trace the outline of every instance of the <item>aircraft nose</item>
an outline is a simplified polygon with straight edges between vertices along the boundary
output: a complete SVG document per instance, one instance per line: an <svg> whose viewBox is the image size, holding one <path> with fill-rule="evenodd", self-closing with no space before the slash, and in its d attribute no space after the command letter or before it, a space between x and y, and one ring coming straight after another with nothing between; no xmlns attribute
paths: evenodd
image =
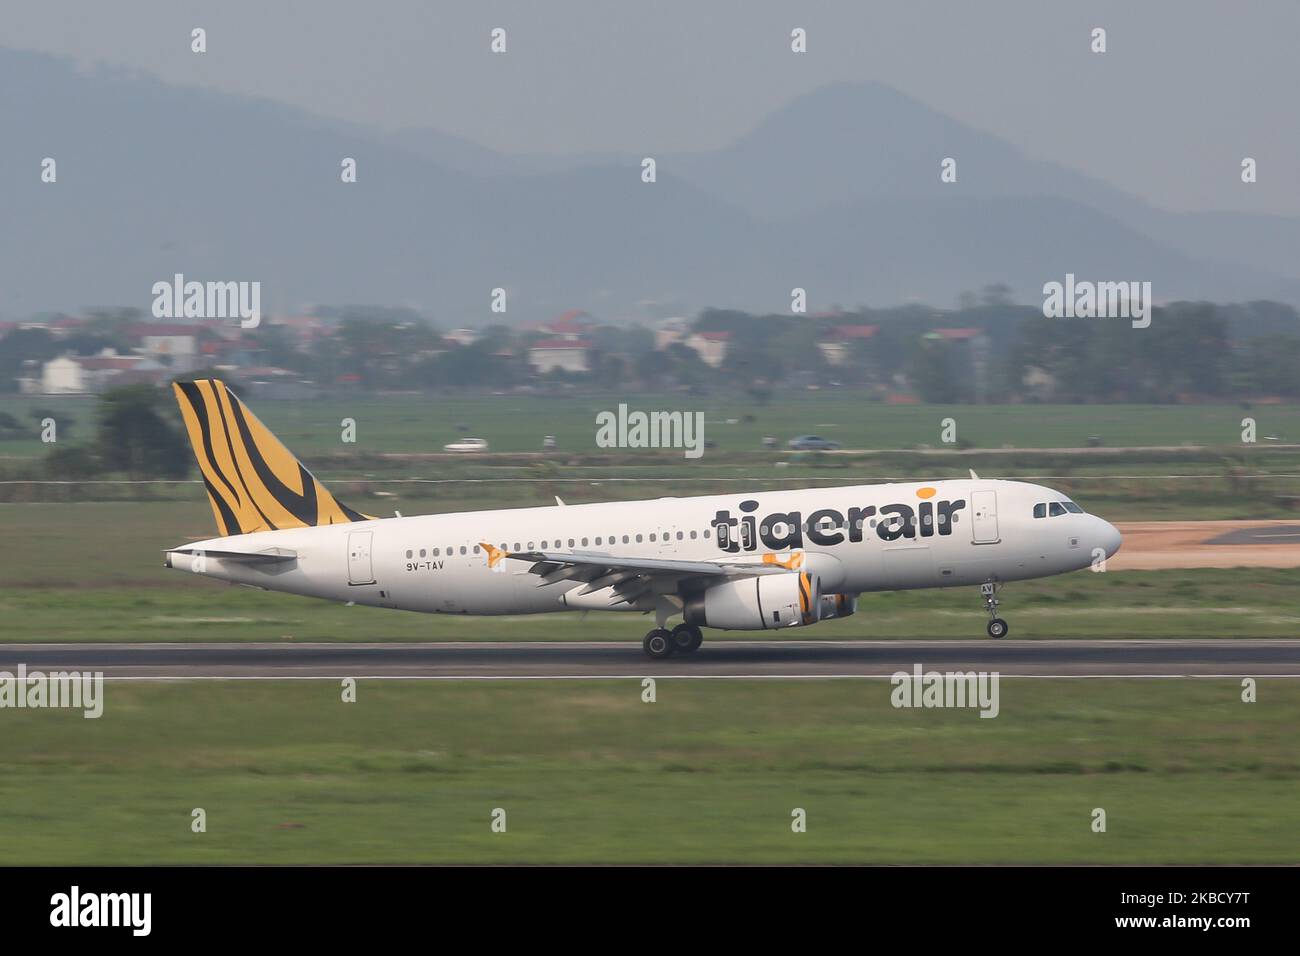
<svg viewBox="0 0 1300 956"><path fill-rule="evenodd" d="M1120 549L1122 542L1122 535L1116 527L1103 519L1099 519L1099 545L1104 551L1107 558L1111 557Z"/></svg>

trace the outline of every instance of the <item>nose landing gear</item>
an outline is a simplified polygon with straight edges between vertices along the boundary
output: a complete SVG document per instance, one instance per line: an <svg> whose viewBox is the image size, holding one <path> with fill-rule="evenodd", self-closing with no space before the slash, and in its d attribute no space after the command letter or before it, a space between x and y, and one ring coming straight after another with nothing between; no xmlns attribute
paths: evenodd
<svg viewBox="0 0 1300 956"><path fill-rule="evenodd" d="M987 626L987 633L991 638L1000 639L1008 633L1009 628L1006 621L997 616L997 609L1000 603L997 596L999 585L995 582L990 582L981 585L981 593L984 598L985 609L990 616L990 620Z"/></svg>

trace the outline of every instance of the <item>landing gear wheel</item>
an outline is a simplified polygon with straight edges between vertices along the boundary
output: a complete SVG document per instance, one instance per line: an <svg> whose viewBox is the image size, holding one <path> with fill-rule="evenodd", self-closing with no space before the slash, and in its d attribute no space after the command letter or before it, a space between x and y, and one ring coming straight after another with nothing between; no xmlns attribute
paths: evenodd
<svg viewBox="0 0 1300 956"><path fill-rule="evenodd" d="M1006 621L997 616L997 610L1000 603L997 594L999 587L998 582L987 582L981 585L981 593L984 599L985 610L989 614L990 620L986 630L990 638L999 639L1005 636L1009 629Z"/></svg>
<svg viewBox="0 0 1300 956"><path fill-rule="evenodd" d="M643 640L643 650L648 657L655 660L664 659L672 655L676 649L671 632L662 628L657 628L647 633Z"/></svg>
<svg viewBox="0 0 1300 956"><path fill-rule="evenodd" d="M703 638L701 630L693 624L683 623L674 628L671 633L672 640L676 651L683 653L693 653L701 646Z"/></svg>

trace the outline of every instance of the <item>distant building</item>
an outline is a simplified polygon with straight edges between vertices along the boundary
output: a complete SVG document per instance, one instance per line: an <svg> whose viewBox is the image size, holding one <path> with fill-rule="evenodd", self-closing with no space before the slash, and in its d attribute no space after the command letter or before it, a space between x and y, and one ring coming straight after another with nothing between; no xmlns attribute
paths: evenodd
<svg viewBox="0 0 1300 956"><path fill-rule="evenodd" d="M558 338L550 338L533 343L528 349L528 365L539 374L544 374L557 369L567 372L582 373L590 370L589 352L592 347L591 342Z"/></svg>
<svg viewBox="0 0 1300 956"><path fill-rule="evenodd" d="M591 332L595 325L594 319L586 312L579 310L569 310L555 319L541 324L537 329L552 337L572 341L583 340Z"/></svg>
<svg viewBox="0 0 1300 956"><path fill-rule="evenodd" d="M240 382L255 390L259 398L275 400L310 400L317 397L320 391L313 382L295 371L273 366L250 366L238 370Z"/></svg>
<svg viewBox="0 0 1300 956"><path fill-rule="evenodd" d="M707 331L693 333L686 339L685 344L697 353L704 363L715 368L721 366L726 356L731 333L727 331Z"/></svg>
<svg viewBox="0 0 1300 956"><path fill-rule="evenodd" d="M664 351L670 346L684 341L689 333L689 320L683 317L672 317L659 322L654 329L655 351Z"/></svg>
<svg viewBox="0 0 1300 956"><path fill-rule="evenodd" d="M935 338L945 341L971 341L983 338L983 332L980 328L967 327L965 328L938 328L930 330L925 337L930 338Z"/></svg>
<svg viewBox="0 0 1300 956"><path fill-rule="evenodd" d="M201 367L199 341L200 327L192 324L160 323L140 323L131 327L127 333L140 352L161 365L165 365L177 373L189 372Z"/></svg>
<svg viewBox="0 0 1300 956"><path fill-rule="evenodd" d="M831 328L817 343L819 349L828 365L835 366L842 365L849 356L854 344L871 338L879 331L879 325L842 325Z"/></svg>
<svg viewBox="0 0 1300 956"><path fill-rule="evenodd" d="M40 382L40 392L47 395L70 394L95 394L119 385L161 381L172 374L170 370L142 355L120 355L109 348L97 355L88 357L84 356L61 355L44 364Z"/></svg>
<svg viewBox="0 0 1300 956"><path fill-rule="evenodd" d="M443 337L446 341L461 346L470 346L477 342L481 336L477 330L461 328L452 330Z"/></svg>

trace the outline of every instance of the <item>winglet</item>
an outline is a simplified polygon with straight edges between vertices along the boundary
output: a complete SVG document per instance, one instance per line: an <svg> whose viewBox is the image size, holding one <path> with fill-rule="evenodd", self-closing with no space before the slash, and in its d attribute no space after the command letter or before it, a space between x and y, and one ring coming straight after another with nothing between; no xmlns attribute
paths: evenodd
<svg viewBox="0 0 1300 956"><path fill-rule="evenodd" d="M565 506L565 503L558 495L554 496L556 504L559 506Z"/></svg>
<svg viewBox="0 0 1300 956"><path fill-rule="evenodd" d="M979 477L973 469L969 469L969 474L971 479L975 480L979 480Z"/></svg>

